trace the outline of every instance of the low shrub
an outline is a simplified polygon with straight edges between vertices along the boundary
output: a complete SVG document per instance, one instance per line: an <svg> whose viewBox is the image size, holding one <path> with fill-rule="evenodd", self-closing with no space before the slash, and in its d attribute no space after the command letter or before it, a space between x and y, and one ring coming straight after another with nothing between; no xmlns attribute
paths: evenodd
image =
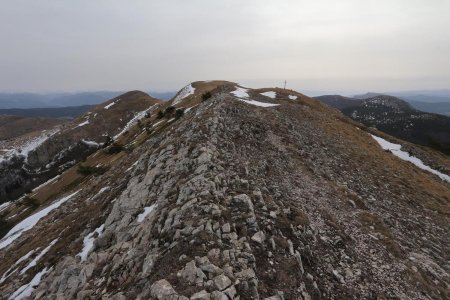
<svg viewBox="0 0 450 300"><path fill-rule="evenodd" d="M0 238L7 234L9 230L13 227L13 223L6 219L5 215L0 215Z"/></svg>
<svg viewBox="0 0 450 300"><path fill-rule="evenodd" d="M175 110L176 108L173 106L169 106L165 109L165 113L166 115L168 114L172 114Z"/></svg>
<svg viewBox="0 0 450 300"><path fill-rule="evenodd" d="M157 115L157 119L160 119L164 117L164 112L162 111L158 111Z"/></svg>
<svg viewBox="0 0 450 300"><path fill-rule="evenodd" d="M177 108L175 115L177 119L182 117L184 114L184 109L180 108L178 110Z"/></svg>
<svg viewBox="0 0 450 300"><path fill-rule="evenodd" d="M32 208L36 208L40 205L37 199L27 196L25 196L25 197L22 201L23 204L28 207Z"/></svg>
<svg viewBox="0 0 450 300"><path fill-rule="evenodd" d="M122 152L124 149L125 148L121 145L117 143L114 143L108 147L105 151L108 154L114 154Z"/></svg>
<svg viewBox="0 0 450 300"><path fill-rule="evenodd" d="M106 172L108 168L103 166L87 166L79 165L77 171L80 174L85 176L92 175L100 175Z"/></svg>
<svg viewBox="0 0 450 300"><path fill-rule="evenodd" d="M205 101L212 97L211 91L210 93L209 91L202 94L202 101Z"/></svg>
<svg viewBox="0 0 450 300"><path fill-rule="evenodd" d="M110 145L114 142L113 138L110 136L106 136L106 139L103 145L103 148L105 148Z"/></svg>

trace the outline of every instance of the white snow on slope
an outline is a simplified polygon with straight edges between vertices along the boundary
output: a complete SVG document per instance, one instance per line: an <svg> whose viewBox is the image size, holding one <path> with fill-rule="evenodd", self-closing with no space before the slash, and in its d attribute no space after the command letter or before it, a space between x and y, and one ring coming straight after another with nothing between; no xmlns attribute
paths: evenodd
<svg viewBox="0 0 450 300"><path fill-rule="evenodd" d="M0 250L6 247L9 245L15 240L22 235L22 233L31 229L43 218L49 214L53 210L57 208L70 199L80 191L77 191L60 199L49 206L26 218L12 228L3 238L0 242Z"/></svg>
<svg viewBox="0 0 450 300"><path fill-rule="evenodd" d="M290 95L288 96L290 100L296 100L298 97L294 95Z"/></svg>
<svg viewBox="0 0 450 300"><path fill-rule="evenodd" d="M20 153L15 150L17 149L2 149L7 151L0 156L0 163L7 160L11 159L14 156L19 154Z"/></svg>
<svg viewBox="0 0 450 300"><path fill-rule="evenodd" d="M159 124L164 122L164 120L160 120L162 121L159 121L152 125L152 127L155 127L159 125Z"/></svg>
<svg viewBox="0 0 450 300"><path fill-rule="evenodd" d="M32 140L24 146L22 148L21 155L27 156L29 153L30 152L34 150L43 143L49 138L58 132L59 132L59 129L55 129L48 132L43 132L43 134L37 138L33 140Z"/></svg>
<svg viewBox="0 0 450 300"><path fill-rule="evenodd" d="M25 268L20 271L21 276L22 275L31 268L35 266L36 266L37 263L50 249L58 240L59 239L55 239L32 260Z"/></svg>
<svg viewBox="0 0 450 300"><path fill-rule="evenodd" d="M114 136L114 140L115 140L120 137L123 133L130 129L133 125L143 118L145 117L146 113L150 111L154 107L159 104L154 104L149 108L145 110L139 112L135 114L135 116L129 121L128 122L120 132Z"/></svg>
<svg viewBox="0 0 450 300"><path fill-rule="evenodd" d="M75 128L84 126L88 124L89 124L89 120L87 120L77 125Z"/></svg>
<svg viewBox="0 0 450 300"><path fill-rule="evenodd" d="M97 194L98 195L110 189L109 186L108 186L101 188Z"/></svg>
<svg viewBox="0 0 450 300"><path fill-rule="evenodd" d="M41 135L30 140L25 142L25 143L16 149L8 149L8 151L0 157L0 163L5 160L9 160L10 159L14 156L22 156L27 157L30 152L34 150L47 140L49 138L58 132L59 132L59 129L52 129L54 130L49 130L43 131Z"/></svg>
<svg viewBox="0 0 450 300"><path fill-rule="evenodd" d="M261 93L261 95L274 99L276 98L276 92L272 91L268 91L268 92Z"/></svg>
<svg viewBox="0 0 450 300"><path fill-rule="evenodd" d="M195 104L197 105L194 105L185 109L184 113L187 113L188 112L197 106L199 104Z"/></svg>
<svg viewBox="0 0 450 300"><path fill-rule="evenodd" d="M81 252L77 254L81 259L81 261L85 261L87 258L89 253L92 249L94 245L95 235L96 232L99 236L103 233L104 229L104 224L101 225L101 226L97 228L92 232L87 235L83 240L83 248Z"/></svg>
<svg viewBox="0 0 450 300"><path fill-rule="evenodd" d="M9 299L12 300L20 300L30 296L34 290L36 286L38 286L43 276L51 270L51 268L49 269L48 270L47 267L41 271L37 273L29 283L22 286L18 289L11 295Z"/></svg>
<svg viewBox="0 0 450 300"><path fill-rule="evenodd" d="M157 204L154 204L148 207L144 207L144 212L138 215L137 220L138 224L139 223L143 222L146 217L147 216L155 209L156 205Z"/></svg>
<svg viewBox="0 0 450 300"><path fill-rule="evenodd" d="M232 94L237 97L240 98L249 98L248 89L247 89L240 87L236 87L236 90L231 92L231 94Z"/></svg>
<svg viewBox="0 0 450 300"><path fill-rule="evenodd" d="M10 204L11 206L11 202L7 202L0 204L0 212L1 212L6 209Z"/></svg>
<svg viewBox="0 0 450 300"><path fill-rule="evenodd" d="M280 104L275 104L262 102L249 99L248 91L249 90L241 87L236 87L236 90L231 92L234 96L236 96L239 100L247 103L253 105L261 107L270 107L277 106Z"/></svg>
<svg viewBox="0 0 450 300"><path fill-rule="evenodd" d="M17 269L11 271L12 269L23 261L27 260L37 249L36 250L32 250L17 260L2 276L2 277L0 280L0 284L1 284L11 275L17 271Z"/></svg>
<svg viewBox="0 0 450 300"><path fill-rule="evenodd" d="M130 166L127 170L126 168L125 172L128 172L132 170L139 162L140 161L136 161L136 162L131 165L133 166Z"/></svg>
<svg viewBox="0 0 450 300"><path fill-rule="evenodd" d="M261 107L270 107L277 106L280 104L275 104L262 102L253 100L238 99L249 104Z"/></svg>
<svg viewBox="0 0 450 300"><path fill-rule="evenodd" d="M185 98L195 93L195 88L191 85L193 84L188 84L190 85L185 86L176 97L173 102L172 105L175 105Z"/></svg>
<svg viewBox="0 0 450 300"><path fill-rule="evenodd" d="M450 176L442 173L426 165L418 158L409 155L409 153L401 150L401 145L392 143L380 137L374 136L376 135L371 135L378 143L384 150L389 150L393 154L403 160L410 162L416 166L421 169L432 173L436 175L445 181L450 182Z"/></svg>
<svg viewBox="0 0 450 300"><path fill-rule="evenodd" d="M99 147L100 145L100 144L94 141L91 141L83 139L81 141L85 144L91 147Z"/></svg>
<svg viewBox="0 0 450 300"><path fill-rule="evenodd" d="M111 102L111 103L105 106L104 109L108 109L117 103L115 102Z"/></svg>

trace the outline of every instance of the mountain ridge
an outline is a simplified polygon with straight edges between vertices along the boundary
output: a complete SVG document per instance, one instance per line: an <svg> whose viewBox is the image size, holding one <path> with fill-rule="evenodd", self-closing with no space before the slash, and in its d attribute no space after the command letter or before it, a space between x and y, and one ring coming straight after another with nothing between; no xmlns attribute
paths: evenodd
<svg viewBox="0 0 450 300"><path fill-rule="evenodd" d="M445 299L448 295L447 283L449 271L445 264L448 241L449 183L384 150L370 134L374 134L394 142L398 140L347 118L338 111L295 91L271 88L249 89L232 82L193 82L169 102L161 104L146 118L130 127L127 134L120 135L116 141L122 145L133 145L130 151L110 152L100 150L91 154L80 164L92 168L100 164L109 168L103 173L80 174L75 165L30 195L43 205L66 202L0 250L0 273L6 278L0 283L3 296L24 294L36 298L183 299L302 299L383 298ZM448 157L426 149L428 156L448 172L450 165ZM43 249L49 249L32 267L26 268ZM11 204L7 208L10 216L24 208ZM33 287L28 283L39 277Z"/></svg>

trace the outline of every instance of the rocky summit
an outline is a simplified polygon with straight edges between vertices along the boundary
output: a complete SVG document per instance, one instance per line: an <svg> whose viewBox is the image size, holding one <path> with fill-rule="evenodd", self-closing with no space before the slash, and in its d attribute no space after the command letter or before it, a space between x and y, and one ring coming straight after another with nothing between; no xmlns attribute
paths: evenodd
<svg viewBox="0 0 450 300"><path fill-rule="evenodd" d="M0 243L0 294L3 299L145 299L172 300L192 299L213 300L260 299L450 299L450 223L450 158L442 153L397 139L352 120L336 110L295 91L277 88L249 89L225 80L189 83L169 102L142 100L141 114L134 113L121 120L126 109L105 119L106 123L116 118L111 141L100 140L105 128L94 126L78 134L95 114L102 115L117 104L113 100L86 114L82 121L70 126L70 145L82 140L103 144L80 154L72 164L53 173L54 177L14 200L0 204L2 236ZM40 166L53 158L39 159L38 149L30 152L28 162Z"/></svg>

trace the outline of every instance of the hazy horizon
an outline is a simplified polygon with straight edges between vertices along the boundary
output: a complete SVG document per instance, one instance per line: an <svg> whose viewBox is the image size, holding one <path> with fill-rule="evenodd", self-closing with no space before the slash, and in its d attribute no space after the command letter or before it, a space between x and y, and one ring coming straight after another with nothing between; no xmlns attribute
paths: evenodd
<svg viewBox="0 0 450 300"><path fill-rule="evenodd" d="M375 1L368 0L320 1L287 0L269 3L258 1L208 1L204 0L155 2L145 1L126 2L115 0L65 2L54 0L33 1L20 0L3 3L0 13L0 36L2 40L2 54L0 58L0 92L62 92L148 90L159 92L177 91L191 81L221 79L238 82L249 87L282 86L285 79L289 88L302 92L309 91L340 92L346 95L369 92L386 92L450 89L450 41L449 37L450 19L446 16L450 8L450 1L436 0L432 2L419 0Z"/></svg>
<svg viewBox="0 0 450 300"><path fill-rule="evenodd" d="M310 89L296 90L288 85L286 89L292 89L311 97L326 95L334 95L353 96L368 93L384 93L401 94L399 93L415 95L431 95L448 98L450 97L450 89L440 89L418 90L393 90L389 91L381 90L372 90L362 91L356 90L352 91L346 90L308 90ZM125 93L132 90L140 90L151 95L152 93L157 94L165 94L176 93L184 87L183 85L177 89L171 90L147 90L141 89L119 90L102 90L98 89L86 90L64 91L0 91L0 94L25 94L48 95L70 95L86 93L97 93L108 92ZM244 83L239 83L243 86L253 88L276 87L283 87L284 82L276 86L251 86Z"/></svg>

